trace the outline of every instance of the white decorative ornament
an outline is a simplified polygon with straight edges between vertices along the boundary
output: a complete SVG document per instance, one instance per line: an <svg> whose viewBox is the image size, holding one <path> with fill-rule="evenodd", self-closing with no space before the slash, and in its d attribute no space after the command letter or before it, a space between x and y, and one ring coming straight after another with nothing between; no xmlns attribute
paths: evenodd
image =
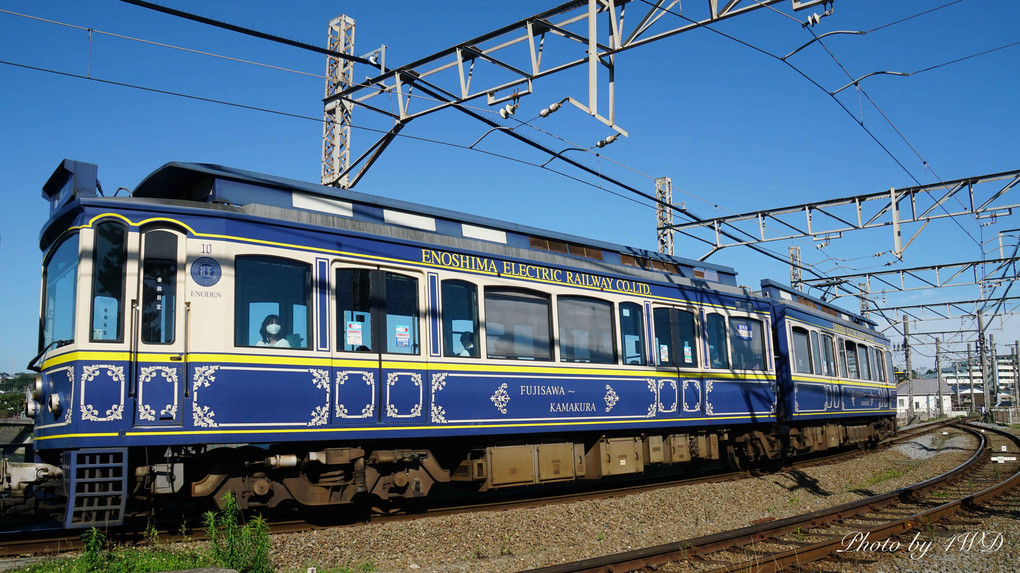
<svg viewBox="0 0 1020 573"><path fill-rule="evenodd" d="M123 419L124 403L124 394L125 380L123 367L101 364L84 366L81 383L81 404L82 420L101 422ZM106 375L120 387L120 404L113 404L106 412L105 417L98 417L98 411L94 405L86 403L86 384L94 380L102 369L106 369Z"/></svg>
<svg viewBox="0 0 1020 573"><path fill-rule="evenodd" d="M507 383L502 383L490 398L490 399L498 410L503 414L508 413L506 408L510 400L510 396L507 390Z"/></svg>
<svg viewBox="0 0 1020 573"><path fill-rule="evenodd" d="M610 412L619 401L619 396L611 386L607 384L605 387L607 391L604 397L604 400L606 404L606 412Z"/></svg>

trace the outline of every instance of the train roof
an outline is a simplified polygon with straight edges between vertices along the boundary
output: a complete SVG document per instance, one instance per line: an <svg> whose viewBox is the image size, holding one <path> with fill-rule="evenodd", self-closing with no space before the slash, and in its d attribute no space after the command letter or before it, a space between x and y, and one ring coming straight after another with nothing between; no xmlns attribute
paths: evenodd
<svg viewBox="0 0 1020 573"><path fill-rule="evenodd" d="M466 238L591 261L614 263L646 271L670 273L694 280L702 280L736 287L736 271L731 268L602 241L379 196L212 164L177 162L169 162L151 173L132 191L132 197L190 201L241 206L254 204L316 212L358 220L412 228L457 238Z"/></svg>
<svg viewBox="0 0 1020 573"><path fill-rule="evenodd" d="M814 315L835 319L854 326L873 330L877 327L877 323L865 317L845 310L830 303L796 290L791 287L769 279L763 279L761 283L761 295L782 303L787 304Z"/></svg>

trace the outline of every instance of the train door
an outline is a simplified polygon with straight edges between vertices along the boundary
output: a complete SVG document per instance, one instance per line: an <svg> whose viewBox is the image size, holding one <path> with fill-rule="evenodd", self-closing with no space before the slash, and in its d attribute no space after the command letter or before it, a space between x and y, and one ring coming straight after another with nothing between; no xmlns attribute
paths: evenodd
<svg viewBox="0 0 1020 573"><path fill-rule="evenodd" d="M669 411L669 400L664 396L668 393L665 381L675 392L675 410L679 416L698 416L704 412L704 388L699 369L696 315L693 309L669 307L657 307L652 309L653 345L654 360L661 378L658 382L659 390L659 405Z"/></svg>
<svg viewBox="0 0 1020 573"><path fill-rule="evenodd" d="M150 228L141 233L139 277L137 297L132 303L131 331L132 339L131 351L134 368L131 391L135 398L134 422L136 426L167 425L180 425L180 406L185 383L184 374L185 346L183 300L182 296L185 244L185 238L181 233L165 228Z"/></svg>
<svg viewBox="0 0 1020 573"><path fill-rule="evenodd" d="M423 277L416 272L376 267L336 264L333 270L333 283L336 332L333 354L333 401L331 409L331 422L342 425L371 422L378 423L420 423L425 421L427 392L425 381L427 366L421 337L422 295Z"/></svg>

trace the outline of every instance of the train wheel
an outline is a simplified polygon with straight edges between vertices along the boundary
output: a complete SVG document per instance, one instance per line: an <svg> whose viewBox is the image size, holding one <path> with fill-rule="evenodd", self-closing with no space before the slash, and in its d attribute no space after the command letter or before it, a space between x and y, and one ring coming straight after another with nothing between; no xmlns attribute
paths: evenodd
<svg viewBox="0 0 1020 573"><path fill-rule="evenodd" d="M729 445L727 448L727 460L729 467L735 471L742 471L747 469L746 461L736 450L735 445Z"/></svg>

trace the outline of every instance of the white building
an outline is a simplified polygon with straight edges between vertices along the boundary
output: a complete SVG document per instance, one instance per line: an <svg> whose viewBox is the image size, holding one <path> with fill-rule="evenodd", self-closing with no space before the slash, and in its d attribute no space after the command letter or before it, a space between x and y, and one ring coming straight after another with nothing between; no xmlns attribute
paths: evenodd
<svg viewBox="0 0 1020 573"><path fill-rule="evenodd" d="M909 397L912 393L914 413L924 419L932 418L940 414L948 416L953 409L952 399L953 393L951 388L943 380L941 401L942 407L940 412L939 403L938 381L934 379L914 379L909 382L905 381L900 383L897 388L897 417L906 417L910 409L909 404Z"/></svg>
<svg viewBox="0 0 1020 573"><path fill-rule="evenodd" d="M947 368L943 369L943 380L960 396L959 408L965 409L969 407L972 393L978 406L984 404L983 397L984 391L980 369L977 364L973 364L968 368L967 362L958 362ZM998 397L990 401L992 407L998 404L1013 405L1017 403L1015 398L1017 375L1011 356L998 356L996 362L996 369L990 369L989 373L992 377L989 383L990 387L997 379L998 385Z"/></svg>

